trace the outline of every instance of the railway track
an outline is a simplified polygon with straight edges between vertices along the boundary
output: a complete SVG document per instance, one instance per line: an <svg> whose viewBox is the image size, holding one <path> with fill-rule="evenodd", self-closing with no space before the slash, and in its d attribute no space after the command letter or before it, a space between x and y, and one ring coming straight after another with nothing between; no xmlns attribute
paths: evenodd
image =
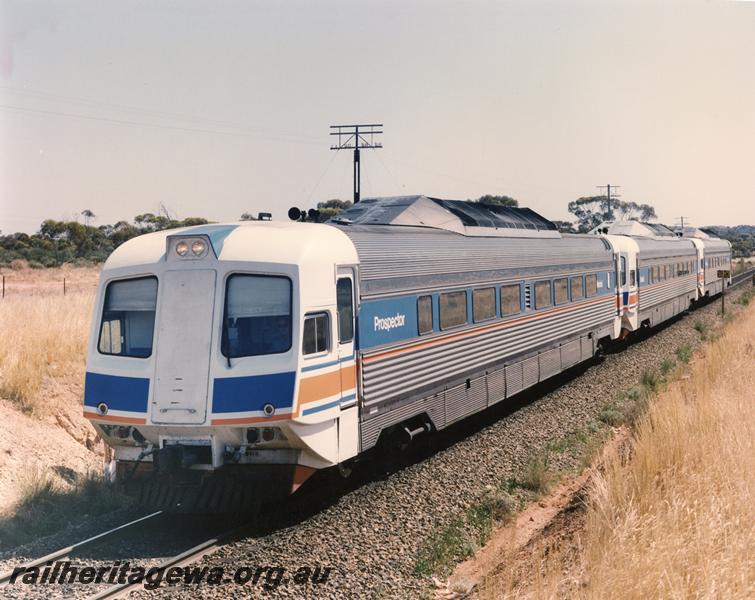
<svg viewBox="0 0 755 600"><path fill-rule="evenodd" d="M743 282L751 279L755 274L755 268L752 268L733 276L732 279L731 287L738 285Z"/></svg>
<svg viewBox="0 0 755 600"><path fill-rule="evenodd" d="M155 568L164 571L174 567L184 567L197 561L209 554L225 543L237 537L249 528L250 524L245 524L208 539L183 552L164 560ZM142 588L143 582L126 582L115 584L93 595L89 596L89 600L101 600L118 598L126 595L133 590Z"/></svg>
<svg viewBox="0 0 755 600"><path fill-rule="evenodd" d="M38 567L46 563L68 557L74 552L104 539L118 532L161 515L164 511L156 511L100 533L65 547L52 552L30 562L18 566L17 568L29 569L34 567ZM12 577L14 570L0 573L0 585L6 584Z"/></svg>
<svg viewBox="0 0 755 600"><path fill-rule="evenodd" d="M128 567L127 576L140 568L145 574L191 564L252 527L252 521L245 521L237 525L211 518L202 518L199 525L192 520L197 518L155 511L49 553L33 560L19 563L9 570L0 574L0 598L117 598L143 587L147 579L134 580L120 575L122 565ZM35 569L39 577L33 582L24 581L23 574ZM86 569L102 575L84 580L82 572ZM64 566L77 572L72 578L63 574ZM42 576L45 569L51 580Z"/></svg>

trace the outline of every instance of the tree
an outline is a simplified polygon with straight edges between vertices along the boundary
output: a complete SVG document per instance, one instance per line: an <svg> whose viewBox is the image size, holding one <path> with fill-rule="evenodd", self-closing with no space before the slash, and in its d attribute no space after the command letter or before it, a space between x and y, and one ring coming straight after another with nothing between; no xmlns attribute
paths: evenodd
<svg viewBox="0 0 755 600"><path fill-rule="evenodd" d="M96 215L89 209L84 209L81 213L84 217L86 226L89 226L89 223L90 219L94 219Z"/></svg>
<svg viewBox="0 0 755 600"><path fill-rule="evenodd" d="M638 204L634 202L623 202L619 201L615 203L615 213L619 217L626 220L637 220L645 222L653 220L657 218L657 216L654 208L647 204Z"/></svg>
<svg viewBox="0 0 755 600"><path fill-rule="evenodd" d="M319 212L319 222L324 222L352 206L352 201L343 201L339 199L330 199L322 202L318 202L317 209Z"/></svg>
<svg viewBox="0 0 755 600"><path fill-rule="evenodd" d="M473 202L476 203L512 207L518 207L518 201L511 197L504 195L483 195Z"/></svg>
<svg viewBox="0 0 755 600"><path fill-rule="evenodd" d="M573 223L568 221L564 221L554 220L553 223L557 228L559 232L564 233L577 233L577 231L574 227Z"/></svg>
<svg viewBox="0 0 755 600"><path fill-rule="evenodd" d="M655 210L651 205L632 202L624 202L612 199L610 210L609 209L607 196L590 196L580 198L568 204L568 211L575 215L579 232L586 232L607 221L624 219L631 220L649 221L657 218Z"/></svg>
<svg viewBox="0 0 755 600"><path fill-rule="evenodd" d="M580 198L575 201L569 202L568 207L568 211L576 216L577 222L577 228L579 232L586 232L600 225L602 222L610 220L610 214L608 210L608 200L607 196L590 196Z"/></svg>

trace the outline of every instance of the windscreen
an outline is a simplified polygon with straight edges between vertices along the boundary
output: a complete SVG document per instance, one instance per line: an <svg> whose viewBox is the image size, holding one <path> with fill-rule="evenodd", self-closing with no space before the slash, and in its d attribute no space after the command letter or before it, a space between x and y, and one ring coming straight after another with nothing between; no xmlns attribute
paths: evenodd
<svg viewBox="0 0 755 600"><path fill-rule="evenodd" d="M143 358L151 356L153 345L155 313L157 294L157 279L151 277L109 282L106 291L98 346L100 353L112 355Z"/></svg>
<svg viewBox="0 0 755 600"><path fill-rule="evenodd" d="M233 275L227 280L225 311L223 325L223 354L229 358L280 353L288 351L291 346L292 326L291 303L291 283L288 278L279 276Z"/></svg>

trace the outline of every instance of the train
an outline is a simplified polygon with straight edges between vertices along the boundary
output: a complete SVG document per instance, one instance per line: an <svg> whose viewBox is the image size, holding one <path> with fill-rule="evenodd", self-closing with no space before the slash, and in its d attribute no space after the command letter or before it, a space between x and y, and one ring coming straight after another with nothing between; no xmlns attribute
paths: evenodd
<svg viewBox="0 0 755 600"><path fill-rule="evenodd" d="M365 199L324 223L267 220L197 226L145 234L123 244L110 255L102 270L95 299L85 378L84 413L113 452L111 471L115 480L144 504L175 510L216 511L253 509L293 494L316 472L327 469L347 475L361 456L429 435L598 355L605 347L667 321L730 285L731 248L728 242L699 230L672 231L661 226L633 221L607 222L588 234L561 233L553 223L532 210L418 196Z"/></svg>

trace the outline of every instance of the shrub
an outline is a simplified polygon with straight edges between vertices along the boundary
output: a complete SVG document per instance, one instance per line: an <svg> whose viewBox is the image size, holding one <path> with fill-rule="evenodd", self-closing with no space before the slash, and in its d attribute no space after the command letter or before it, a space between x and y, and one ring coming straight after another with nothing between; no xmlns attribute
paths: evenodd
<svg viewBox="0 0 755 600"><path fill-rule="evenodd" d="M679 361L683 363L688 363L691 357L693 352L692 348L689 344L685 344L676 349L676 355Z"/></svg>

